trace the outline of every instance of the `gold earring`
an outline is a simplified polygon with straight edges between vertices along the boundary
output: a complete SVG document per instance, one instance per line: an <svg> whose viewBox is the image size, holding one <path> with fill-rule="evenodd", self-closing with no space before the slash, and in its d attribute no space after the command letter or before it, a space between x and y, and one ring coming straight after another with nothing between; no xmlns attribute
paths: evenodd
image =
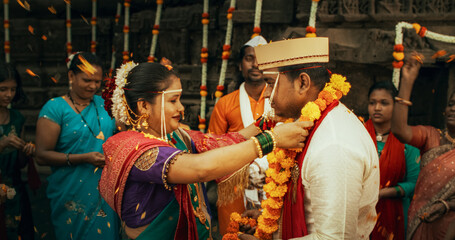
<svg viewBox="0 0 455 240"><path fill-rule="evenodd" d="M180 114L182 114L182 120L185 120L185 116L184 111Z"/></svg>
<svg viewBox="0 0 455 240"><path fill-rule="evenodd" d="M146 114L140 117L143 118L142 127L143 127L147 130L149 126L148 122L147 121L148 116L149 118L148 114Z"/></svg>

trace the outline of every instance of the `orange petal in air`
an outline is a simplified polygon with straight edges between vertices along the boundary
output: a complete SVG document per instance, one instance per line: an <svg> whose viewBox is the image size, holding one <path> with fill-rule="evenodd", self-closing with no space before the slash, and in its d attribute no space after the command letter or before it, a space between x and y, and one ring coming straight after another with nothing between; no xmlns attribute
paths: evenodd
<svg viewBox="0 0 455 240"><path fill-rule="evenodd" d="M24 0L24 2L20 1L22 0L17 0L18 4L23 8L28 11L30 11L30 6L28 2Z"/></svg>
<svg viewBox="0 0 455 240"><path fill-rule="evenodd" d="M34 73L34 72L29 69L26 69L26 71L30 76L34 77L38 76L38 75Z"/></svg>
<svg viewBox="0 0 455 240"><path fill-rule="evenodd" d="M77 66L80 70L89 75L92 75L96 73L97 71L97 69L92 65L80 54L79 53L78 57L82 64L81 64Z"/></svg>
<svg viewBox="0 0 455 240"><path fill-rule="evenodd" d="M81 14L82 15L80 15L82 19L83 19L86 24L90 25L87 19Z"/></svg>
<svg viewBox="0 0 455 240"><path fill-rule="evenodd" d="M34 29L30 24L28 27L28 31L32 34L34 34Z"/></svg>
<svg viewBox="0 0 455 240"><path fill-rule="evenodd" d="M52 6L48 7L48 10L53 14L57 14L57 13L56 9Z"/></svg>

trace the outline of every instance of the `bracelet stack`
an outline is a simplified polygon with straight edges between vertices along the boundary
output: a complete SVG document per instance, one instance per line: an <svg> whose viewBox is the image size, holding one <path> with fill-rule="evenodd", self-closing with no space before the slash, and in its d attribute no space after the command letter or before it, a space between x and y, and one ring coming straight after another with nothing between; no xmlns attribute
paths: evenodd
<svg viewBox="0 0 455 240"><path fill-rule="evenodd" d="M260 158L264 157L263 156L268 154L275 150L276 148L277 143L274 135L271 131L267 130L265 130L265 131L251 138L254 142L256 145L258 151L259 157Z"/></svg>

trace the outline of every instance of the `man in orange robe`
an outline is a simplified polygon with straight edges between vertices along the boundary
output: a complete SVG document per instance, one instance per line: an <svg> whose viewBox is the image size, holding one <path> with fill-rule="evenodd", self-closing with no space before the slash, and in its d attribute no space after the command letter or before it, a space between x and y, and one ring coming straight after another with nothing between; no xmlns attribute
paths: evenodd
<svg viewBox="0 0 455 240"><path fill-rule="evenodd" d="M219 99L215 106L210 119L209 130L210 133L221 134L229 132L236 132L251 124L263 114L265 105L269 105L263 96L266 85L262 72L258 68L255 54L254 47L261 45L267 44L266 40L261 36L257 36L246 43L240 50L240 57L239 70L244 81L241 85L239 89ZM218 216L220 232L223 236L226 232L226 229L229 223L229 217L232 212L244 212L246 203L247 209L256 208L260 208L260 202L265 196L262 189L265 179L265 171L268 167L267 158L255 160L251 166L246 166L232 175L217 180L218 186ZM247 189L244 188L248 185Z"/></svg>

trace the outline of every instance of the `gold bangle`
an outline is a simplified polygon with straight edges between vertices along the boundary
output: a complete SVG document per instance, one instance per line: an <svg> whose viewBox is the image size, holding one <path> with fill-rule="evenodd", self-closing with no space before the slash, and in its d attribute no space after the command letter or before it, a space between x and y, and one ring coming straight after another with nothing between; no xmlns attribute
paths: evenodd
<svg viewBox="0 0 455 240"><path fill-rule="evenodd" d="M258 152L259 158L262 158L263 157L263 153L261 148L261 144L260 146L259 142L256 137L251 137L251 138L254 142L256 146Z"/></svg>
<svg viewBox="0 0 455 240"><path fill-rule="evenodd" d="M269 130L267 130L263 131L269 134L270 134L271 137L273 142L273 148L272 152L275 151L275 150L277 146L277 142L275 136L273 132Z"/></svg>
<svg viewBox="0 0 455 240"><path fill-rule="evenodd" d="M395 98L395 102L408 106L412 106L412 102L408 100L402 99L404 98L396 97Z"/></svg>

